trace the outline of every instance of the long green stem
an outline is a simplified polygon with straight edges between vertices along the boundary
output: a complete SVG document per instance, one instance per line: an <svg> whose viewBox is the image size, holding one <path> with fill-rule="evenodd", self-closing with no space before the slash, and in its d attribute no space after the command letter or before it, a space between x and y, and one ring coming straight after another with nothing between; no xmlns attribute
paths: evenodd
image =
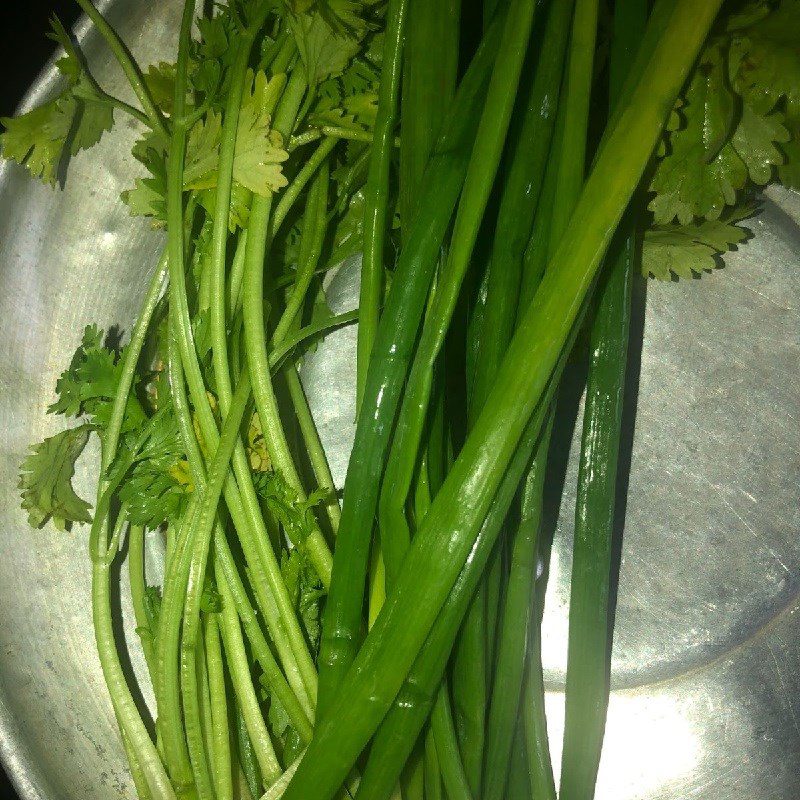
<svg viewBox="0 0 800 800"><path fill-rule="evenodd" d="M283 799L296 800L313 796L326 800L336 792L358 756L388 710L473 549L480 528L535 407L539 403L589 291L603 255L655 147L668 114L717 13L721 0L677 0L665 31L656 44L631 98L605 141L565 235L537 293L509 347L483 411L413 541L398 580L328 711L318 720L315 735Z"/></svg>
<svg viewBox="0 0 800 800"><path fill-rule="evenodd" d="M247 74L249 59L256 35L262 26L269 9L268 4L262 4L258 13L252 23L238 35L235 60L230 70L230 83L224 112L220 143L210 265L210 328L214 374L222 415L227 414L231 396L231 381L227 353L226 295L226 257L230 206L236 145L240 112Z"/></svg>
<svg viewBox="0 0 800 800"><path fill-rule="evenodd" d="M241 579L233 556L224 536L215 536L216 569L224 574L227 586L242 626L249 641L255 658L262 670L267 683L273 696L277 698L303 741L308 741L311 737L311 724L309 720L312 714L310 703L302 703L294 694L275 660L268 642L262 632L256 613L251 604L244 585Z"/></svg>
<svg viewBox="0 0 800 800"><path fill-rule="evenodd" d="M205 648L212 720L212 745L211 750L213 762L217 800L233 800L233 779L228 709L225 678L225 666L222 654L217 614L210 614L206 616L204 628Z"/></svg>
<svg viewBox="0 0 800 800"><path fill-rule="evenodd" d="M599 299L590 334L589 363L577 491L569 624L564 741L560 795L566 800L592 800L602 747L609 688L609 638L610 590L618 463L622 418L632 289L637 257L635 215L631 215L625 230L619 230L619 245L613 252L597 291ZM611 101L617 101L646 24L647 3L642 0L622 0L615 5L615 24L611 58Z"/></svg>
<svg viewBox="0 0 800 800"><path fill-rule="evenodd" d="M283 372L290 398L292 402L304 442L317 484L326 496L324 503L333 534L337 533L341 518L341 511L337 495L337 491L327 458L306 398L303 387L294 365L290 365Z"/></svg>
<svg viewBox="0 0 800 800"><path fill-rule="evenodd" d="M388 199L389 169L394 145L393 141L402 68L402 58L405 24L408 0L389 0L385 31L377 115L375 120L367 183L365 189L363 247L359 303L360 313L357 348L357 409L363 395L367 369L378 326L384 275L384 244L388 215Z"/></svg>
<svg viewBox="0 0 800 800"><path fill-rule="evenodd" d="M137 630L151 681L155 682L155 661L153 632L150 628L150 622L146 611L144 602L146 587L144 564L144 530L142 526L130 525L128 537L128 567L132 601Z"/></svg>
<svg viewBox="0 0 800 800"><path fill-rule="evenodd" d="M107 525L100 523L95 550L92 554L92 607L96 641L102 670L132 764L139 777L145 780L154 800L174 800L175 794L164 767L131 695L117 652L111 614L109 587L111 562L106 556ZM163 256L153 275L138 318L132 330L130 343L124 352L118 389L113 405L101 452L101 467L104 473L116 454L123 420L137 365L153 315L163 290L166 271L166 256ZM98 486L98 508L107 490L107 482L102 478Z"/></svg>
<svg viewBox="0 0 800 800"><path fill-rule="evenodd" d="M261 714L257 696L252 681L247 656L235 607L224 574L217 568L217 584L222 600L221 623L221 631L231 678L240 706L245 725L257 759L260 770L267 787L280 777L281 769L265 723Z"/></svg>
<svg viewBox="0 0 800 800"><path fill-rule="evenodd" d="M541 505L552 421L552 413L538 445L523 488L523 513L513 539L511 563L501 621L494 686L487 727L486 764L482 797L488 800L501 800L504 796L523 683L532 600L537 568L539 532L541 521ZM533 514L525 513L529 505Z"/></svg>
<svg viewBox="0 0 800 800"><path fill-rule="evenodd" d="M436 145L420 193L419 207L395 271L395 279L382 316L368 371L365 391L358 417L353 450L346 477L341 521L335 554L335 567L324 613L319 661L320 681L330 681L330 696L357 652L371 541L372 526L378 500L379 486L392 428L440 249L461 187L475 133L477 116L499 41L500 27L496 26L486 36L462 82L453 104L452 114Z"/></svg>
<svg viewBox="0 0 800 800"><path fill-rule="evenodd" d="M214 795L206 748L202 736L197 696L196 653L200 627L200 601L205 582L207 560L219 502L232 453L239 438L239 432L250 398L250 380L245 372L240 379L223 426L216 452L208 468L205 488L192 524L191 542L186 551L187 567L184 578L183 569L177 578L185 583L180 657L181 673L180 677L187 742L197 789L200 800ZM182 596L176 591L176 602ZM177 624L173 633L178 636ZM162 609L162 617L167 610Z"/></svg>
<svg viewBox="0 0 800 800"><path fill-rule="evenodd" d="M266 619L272 623L270 630L288 677L296 693L313 695L316 678L314 666L293 606L280 572L280 566L270 544L243 445L239 442L236 446L233 457L233 474L227 477L224 487L225 500L251 572L257 599ZM187 299L182 228L183 161L186 144L186 131L181 115L176 110L168 167L167 184L168 245L170 257L170 328L179 350L181 363L202 436L209 451L214 452L219 438L219 432L208 398L194 343ZM176 108L182 108L184 102L178 91L181 82L185 83L185 54L178 61L175 102ZM190 420L184 427L184 439L194 434Z"/></svg>
<svg viewBox="0 0 800 800"><path fill-rule="evenodd" d="M264 257L270 238L270 215L273 198L256 196L250 213L243 285L244 336L253 384L253 392L266 446L276 469L303 500L305 495L282 425L276 397L270 374L263 300L264 292ZM295 79L294 73L276 113L275 127L284 137L288 136L305 90L304 83ZM329 586L333 558L321 532L317 526L307 538L305 544L310 559L324 585ZM305 670L306 689L316 698L316 676Z"/></svg>
<svg viewBox="0 0 800 800"><path fill-rule="evenodd" d="M90 0L75 0L91 20L106 41L109 47L119 63L134 92L142 105L143 109L154 129L166 138L168 134L163 115L153 99L140 68L122 40Z"/></svg>

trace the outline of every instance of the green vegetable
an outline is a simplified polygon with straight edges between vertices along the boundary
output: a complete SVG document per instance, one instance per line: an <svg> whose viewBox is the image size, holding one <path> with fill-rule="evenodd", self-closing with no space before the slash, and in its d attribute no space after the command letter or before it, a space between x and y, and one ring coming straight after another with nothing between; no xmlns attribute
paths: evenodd
<svg viewBox="0 0 800 800"><path fill-rule="evenodd" d="M591 354L578 491L561 797L588 800L594 792L607 700L610 551L630 291L639 232L643 273L664 280L690 278L720 266L720 256L746 242L756 189L776 179L800 186L800 1L731 3L717 19L720 0L657 0L645 29L643 2L620 0L607 8L594 0L463 3L416 0L235 0L216 4L184 3L176 58L142 68L90 0L78 0L132 86L131 103L106 93L58 19L51 22L61 83L49 101L3 123L1 153L49 185L70 180L69 157L92 147L124 115L138 133L130 155L142 170L121 198L131 214L165 230L166 245L126 344L90 324L57 382L49 413L68 419L66 428L32 447L21 464L19 490L30 524L87 536L92 567L92 611L99 656L136 791L143 800L319 800L346 795L364 800L555 798L542 675L539 533L553 408L563 368L587 321ZM303 357L327 332L360 321L353 371L358 412L342 503L300 375ZM110 600L112 573L126 551L136 626L158 710L154 733L144 724L122 665ZM362 253L360 309L335 315L325 300L328 271ZM73 487L79 457L95 433L101 445L93 507ZM164 538L163 584L150 586L148 541Z"/></svg>
<svg viewBox="0 0 800 800"><path fill-rule="evenodd" d="M560 796L568 800L590 800L594 795L605 723L609 686L608 630L617 469L621 431L632 290L638 249L637 216L631 213L618 233L618 246L610 250L608 267L600 277L596 294L598 302L590 334L590 352L577 493L570 607L565 722L560 789ZM647 3L628 0L617 5L611 56L611 103L618 102L627 70L631 67L636 46L644 31L647 17Z"/></svg>

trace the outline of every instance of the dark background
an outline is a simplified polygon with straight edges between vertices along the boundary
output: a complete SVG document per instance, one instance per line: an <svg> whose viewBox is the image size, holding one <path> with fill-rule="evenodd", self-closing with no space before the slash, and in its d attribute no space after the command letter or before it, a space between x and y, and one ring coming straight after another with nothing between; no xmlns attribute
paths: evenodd
<svg viewBox="0 0 800 800"><path fill-rule="evenodd" d="M28 87L40 72L44 64L54 51L56 45L45 37L49 26L48 20L51 14L56 13L69 31L78 16L78 9L73 0L24 0L14 3L4 0L3 7L3 23L0 27L0 52L2 59L0 70L0 116L12 116ZM0 768L0 797L12 800L17 797L4 772Z"/></svg>

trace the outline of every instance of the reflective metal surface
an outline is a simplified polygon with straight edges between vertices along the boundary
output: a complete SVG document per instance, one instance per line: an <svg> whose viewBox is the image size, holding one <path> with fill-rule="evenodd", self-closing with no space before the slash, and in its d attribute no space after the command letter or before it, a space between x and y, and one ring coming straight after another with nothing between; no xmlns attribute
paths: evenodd
<svg viewBox="0 0 800 800"><path fill-rule="evenodd" d="M800 198L771 189L754 228L756 239L728 258L727 268L696 281L649 285L640 375L641 395L632 438L630 487L622 557L609 722L597 800L796 800L800 795L800 617L798 610L800 433L800 324ZM136 131L123 122L92 151L73 160L64 188L54 191L30 181L20 168L0 166L0 446L0 753L24 800L133 797L95 650L91 629L86 532L30 531L18 506L15 474L28 444L58 429L59 422L44 415L58 374L70 357L85 323L129 327L161 243L160 236L129 217L115 198L137 171L127 152ZM563 709L563 682L576 441L572 429L578 399L566 389L553 467L565 473L562 508L551 510L556 539L543 629L553 755L558 758ZM305 360L303 376L337 480L343 477L352 434L354 331L347 328L330 336ZM147 63L172 54L180 2L111 1L105 7L138 58ZM94 33L83 39L88 59L106 88L128 97L121 74ZM357 295L356 266L350 263L328 282L329 299L337 311L349 307ZM134 674L143 675L123 569L117 604ZM55 75L49 67L25 101L32 106L54 89ZM78 484L86 497L92 495L92 454L82 460Z"/></svg>

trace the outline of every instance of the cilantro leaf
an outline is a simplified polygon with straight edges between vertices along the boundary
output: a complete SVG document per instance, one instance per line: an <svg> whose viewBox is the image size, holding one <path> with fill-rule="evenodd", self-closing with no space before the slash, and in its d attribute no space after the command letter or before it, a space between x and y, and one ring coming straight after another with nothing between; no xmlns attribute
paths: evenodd
<svg viewBox="0 0 800 800"><path fill-rule="evenodd" d="M103 345L103 333L97 326L91 325L85 329L82 341L74 354L69 367L59 378L56 384L57 400L48 408L48 412L70 416L89 415L94 425L103 429L108 423L114 399L117 393L122 373L121 353ZM132 393L128 400L121 430L127 432L140 426L145 418L144 412L137 398Z"/></svg>
<svg viewBox="0 0 800 800"><path fill-rule="evenodd" d="M238 185L251 192L265 196L285 186L287 182L280 165L288 158L288 154L282 147L282 139L279 133L270 128L271 117L267 111L281 82L275 79L269 80L262 71L251 76L250 89L245 93L238 123L233 170L233 178ZM185 188L200 190L215 188L218 179L219 152L222 129L222 114L211 109L203 119L197 122L189 133L184 174Z"/></svg>
<svg viewBox="0 0 800 800"><path fill-rule="evenodd" d="M56 68L72 83L77 82L83 71L82 63L71 37L64 27L57 15L53 14L50 19L51 30L46 36L63 47L65 54L56 63Z"/></svg>
<svg viewBox="0 0 800 800"><path fill-rule="evenodd" d="M289 25L295 37L306 74L308 85L314 86L329 77L340 74L360 49L360 40L366 32L366 26L358 12L363 5L349 0L327 0L327 2L318 2L313 8L303 12L289 15Z"/></svg>
<svg viewBox="0 0 800 800"><path fill-rule="evenodd" d="M188 135L184 172L184 189L206 189L216 186L219 157L219 149L222 125L222 115L211 109L204 118L195 123Z"/></svg>
<svg viewBox="0 0 800 800"><path fill-rule="evenodd" d="M167 180L166 153L163 141L154 134L149 133L135 143L132 152L133 156L148 170L148 176L135 179L133 188L122 192L121 199L127 205L131 216L146 216L152 218L154 225L160 226L166 223L166 196Z"/></svg>
<svg viewBox="0 0 800 800"><path fill-rule="evenodd" d="M0 118L0 122L6 130L0 135L0 149L4 158L12 160L26 167L31 175L51 185L55 183L58 168L61 162L65 142L72 126L72 117L62 105L62 98L57 98L15 118Z"/></svg>
<svg viewBox="0 0 800 800"><path fill-rule="evenodd" d="M686 121L685 126L669 134L670 152L659 161L650 188L655 194L649 205L657 223L664 224L676 219L683 225L689 224L694 217L718 218L726 205L735 205L738 193L751 181L762 186L771 179L776 165L782 163L784 157L776 145L790 139L778 113L761 114L747 100L741 102L728 86L724 65L725 55L721 45L716 43L705 52L687 90L685 103L679 108Z"/></svg>
<svg viewBox="0 0 800 800"><path fill-rule="evenodd" d="M238 229L244 229L248 223L253 193L235 180L232 182L231 201L229 212L229 229L232 234ZM216 193L212 188L198 192L198 200L210 217L214 216L216 205Z"/></svg>
<svg viewBox="0 0 800 800"><path fill-rule="evenodd" d="M142 445L131 457L132 443L128 441L115 462L109 468L109 475L114 474L115 470L124 469L126 474L119 487L119 499L126 504L128 518L131 523L154 529L164 523L178 520L184 515L193 487L174 412L164 409L146 422L150 429ZM132 433L131 438L139 436Z"/></svg>
<svg viewBox="0 0 800 800"><path fill-rule="evenodd" d="M0 137L0 150L4 157L26 167L31 175L53 185L65 153L73 155L96 144L105 132L114 125L113 108L100 100L96 85L85 70L81 57L71 38L57 17L53 16L50 21L52 29L48 36L64 48L65 54L55 65L66 78L69 85L61 94L31 111L17 117L0 119L5 130Z"/></svg>
<svg viewBox="0 0 800 800"><path fill-rule="evenodd" d="M270 128L271 118L268 112L280 81L275 78L268 80L264 72L257 72L252 78L249 90L245 93L238 123L233 173L236 181L255 194L266 196L286 186L288 182L282 171L281 164L288 159L288 154L283 148L282 135Z"/></svg>
<svg viewBox="0 0 800 800"><path fill-rule="evenodd" d="M775 10L734 33L730 46L729 69L731 82L736 89L752 106L759 114L766 114L773 110L779 101L785 97L787 117L800 119L800 0L782 0Z"/></svg>
<svg viewBox="0 0 800 800"><path fill-rule="evenodd" d="M168 115L172 113L174 98L174 90L176 75L176 64L162 61L156 64L150 65L144 75L144 79L148 89L154 101L164 113Z"/></svg>
<svg viewBox="0 0 800 800"><path fill-rule="evenodd" d="M317 652L321 633L320 614L321 601L326 593L313 567L302 550L296 548L283 552L281 560L281 573L304 630L312 654Z"/></svg>
<svg viewBox="0 0 800 800"><path fill-rule="evenodd" d="M316 525L313 509L325 500L325 493L319 490L313 492L304 500L300 500L296 491L290 486L279 472L278 471L258 472L254 477L256 491L280 524L284 532L295 547L301 547Z"/></svg>
<svg viewBox="0 0 800 800"><path fill-rule="evenodd" d="M89 426L84 425L61 432L31 448L31 452L22 463L19 480L23 509L27 511L29 523L34 527L40 527L50 518L57 529L63 530L71 524L91 521L89 510L91 506L76 494L72 485L76 461L85 448L90 432Z"/></svg>
<svg viewBox="0 0 800 800"><path fill-rule="evenodd" d="M734 223L753 215L754 209L750 205L728 213L722 219L697 221L686 225L664 225L654 226L645 233L642 256L642 270L645 276L649 275L660 280L670 280L674 277L689 278L700 275L705 271L711 271L720 266L719 256L747 239L750 232Z"/></svg>

